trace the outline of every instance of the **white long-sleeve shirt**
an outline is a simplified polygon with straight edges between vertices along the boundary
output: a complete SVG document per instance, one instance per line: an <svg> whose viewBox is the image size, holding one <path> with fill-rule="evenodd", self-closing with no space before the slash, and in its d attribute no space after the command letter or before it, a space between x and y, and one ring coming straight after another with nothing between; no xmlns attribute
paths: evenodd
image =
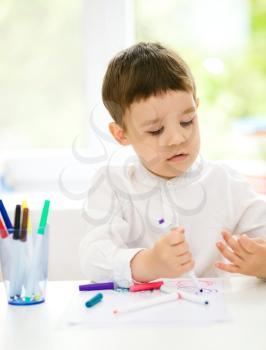
<svg viewBox="0 0 266 350"><path fill-rule="evenodd" d="M88 193L88 200L84 209L83 216L87 221L89 226L88 232L81 242L79 251L81 267L85 277L95 281L114 280L121 286L128 286L132 281L130 263L132 259L140 250L152 247L156 240L169 231L167 225L173 224L185 228L185 235L195 262L195 272L198 277L214 277L222 274L214 266L215 262L221 260L221 255L215 245L221 238L221 229L227 229L236 235L245 233L252 237L259 236L266 239L266 198L254 192L240 175L222 163L208 162L199 157L183 175L167 180L153 174L144 167L137 158L128 165L121 167L107 166L99 170ZM161 226L158 221L163 218L165 223Z"/></svg>

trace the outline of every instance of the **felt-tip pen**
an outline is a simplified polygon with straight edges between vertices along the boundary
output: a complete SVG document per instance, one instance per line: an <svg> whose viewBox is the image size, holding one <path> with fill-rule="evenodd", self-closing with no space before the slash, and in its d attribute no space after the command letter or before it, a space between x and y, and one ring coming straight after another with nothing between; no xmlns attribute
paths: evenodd
<svg viewBox="0 0 266 350"><path fill-rule="evenodd" d="M141 283L130 286L129 291L132 292L137 292L141 291L150 290L160 289L163 284L163 281L156 281L158 282Z"/></svg>
<svg viewBox="0 0 266 350"><path fill-rule="evenodd" d="M116 289L117 286L115 282L104 282L102 283L94 283L83 285L79 285L79 291L85 291L102 290L112 290Z"/></svg>
<svg viewBox="0 0 266 350"><path fill-rule="evenodd" d="M94 297L93 297L87 301L85 302L85 306L88 308L92 307L98 303L103 299L103 294L101 293L96 294Z"/></svg>
<svg viewBox="0 0 266 350"><path fill-rule="evenodd" d="M0 217L0 237L3 239L7 238L9 236L7 231Z"/></svg>
<svg viewBox="0 0 266 350"><path fill-rule="evenodd" d="M2 215L2 217L8 232L9 232L9 234L13 233L13 227L7 212L2 200L0 198L0 212Z"/></svg>
<svg viewBox="0 0 266 350"><path fill-rule="evenodd" d="M203 292L202 288L200 287L199 282L195 274L194 270L192 270L187 273L188 275L192 280L195 286L199 292ZM165 222L164 218L162 218L158 220L158 223L161 225L165 223ZM169 225L168 228L173 229L177 227L174 225Z"/></svg>

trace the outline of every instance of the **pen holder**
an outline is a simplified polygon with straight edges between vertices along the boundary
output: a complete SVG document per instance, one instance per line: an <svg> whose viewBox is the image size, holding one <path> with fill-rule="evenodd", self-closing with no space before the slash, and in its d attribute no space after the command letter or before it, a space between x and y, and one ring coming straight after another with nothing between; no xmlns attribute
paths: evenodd
<svg viewBox="0 0 266 350"><path fill-rule="evenodd" d="M43 303L45 300L45 296L48 273L48 250L49 228L48 224L42 234L38 233L38 227L34 224L31 230L28 231L26 240L18 239L13 239L13 234L9 234L9 236L5 238L0 238L0 256L2 273L4 281L8 303L12 305L21 306L28 306Z"/></svg>

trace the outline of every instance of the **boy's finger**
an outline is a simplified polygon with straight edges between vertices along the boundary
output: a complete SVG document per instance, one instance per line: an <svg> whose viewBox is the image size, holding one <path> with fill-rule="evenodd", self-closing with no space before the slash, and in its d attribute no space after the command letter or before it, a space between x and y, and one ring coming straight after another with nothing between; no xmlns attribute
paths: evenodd
<svg viewBox="0 0 266 350"><path fill-rule="evenodd" d="M240 266L243 261L240 257L238 257L235 253L231 251L221 242L217 242L216 245L219 250L224 257L232 263L236 265L236 266Z"/></svg>
<svg viewBox="0 0 266 350"><path fill-rule="evenodd" d="M186 253L182 255L177 257L179 264L183 265L190 262L192 259L191 253Z"/></svg>
<svg viewBox="0 0 266 350"><path fill-rule="evenodd" d="M184 273L189 271L193 269L195 265L195 261L193 259L188 262L183 264L181 264L181 265L184 272Z"/></svg>
<svg viewBox="0 0 266 350"><path fill-rule="evenodd" d="M254 240L250 238L245 234L244 234L240 236L239 241L240 244L246 252L250 254L254 254L260 250L262 246L257 242Z"/></svg>
<svg viewBox="0 0 266 350"><path fill-rule="evenodd" d="M233 264L226 264L221 262L217 262L216 261L215 266L218 268L227 272L234 273L238 273L240 272L240 268L237 266Z"/></svg>
<svg viewBox="0 0 266 350"><path fill-rule="evenodd" d="M263 246L266 246L266 241L264 239L257 237L255 238L252 239L252 240L259 244Z"/></svg>
<svg viewBox="0 0 266 350"><path fill-rule="evenodd" d="M184 230L184 228L173 228L166 236L167 243L171 244L169 245L174 245L179 244L185 241Z"/></svg>
<svg viewBox="0 0 266 350"><path fill-rule="evenodd" d="M222 234L224 240L228 245L239 257L243 257L245 256L245 252L239 243L232 235L229 231L224 230L223 229Z"/></svg>
<svg viewBox="0 0 266 350"><path fill-rule="evenodd" d="M182 255L186 253L188 253L189 249L188 243L185 241L183 241L183 242L177 245L175 245L171 246L171 250L173 251L173 255L178 256Z"/></svg>

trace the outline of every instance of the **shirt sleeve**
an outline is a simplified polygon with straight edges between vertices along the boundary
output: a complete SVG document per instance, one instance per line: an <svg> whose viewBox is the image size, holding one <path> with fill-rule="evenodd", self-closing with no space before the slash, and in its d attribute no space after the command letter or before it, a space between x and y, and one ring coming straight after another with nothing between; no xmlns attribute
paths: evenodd
<svg viewBox="0 0 266 350"><path fill-rule="evenodd" d="M105 168L102 168L96 175L88 194L88 199L83 211L83 217L87 222L89 228L86 236L82 239L79 249L79 253L81 269L85 277L96 282L111 280L115 281L120 287L128 287L132 282L132 277L130 263L132 259L142 248L128 248L127 243L127 238L130 231L129 224L124 220L121 204L115 192L107 180Z"/></svg>
<svg viewBox="0 0 266 350"><path fill-rule="evenodd" d="M252 237L260 237L266 240L266 196L261 195L254 191L251 186L244 177L233 171L230 174L231 178L232 192L232 200L234 204L234 234L238 235L244 233Z"/></svg>

